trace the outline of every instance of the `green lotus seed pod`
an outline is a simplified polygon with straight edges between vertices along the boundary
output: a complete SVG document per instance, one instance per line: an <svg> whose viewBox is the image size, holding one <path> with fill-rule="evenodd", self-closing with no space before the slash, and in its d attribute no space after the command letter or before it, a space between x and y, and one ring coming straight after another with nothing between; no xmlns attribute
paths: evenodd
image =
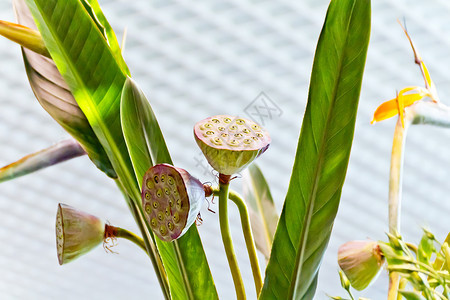
<svg viewBox="0 0 450 300"><path fill-rule="evenodd" d="M353 287L357 290L364 290L378 273L384 263L384 258L376 241L365 240L363 241L351 241L341 245L338 251L338 264L347 277Z"/></svg>
<svg viewBox="0 0 450 300"><path fill-rule="evenodd" d="M163 241L171 241L180 237L184 234L195 221L205 198L205 193L203 185L199 180L191 176L188 172L183 169L166 164L159 164L150 168L146 173L143 180L142 201L145 216L149 222L154 233Z"/></svg>
<svg viewBox="0 0 450 300"><path fill-rule="evenodd" d="M58 208L56 222L56 231L57 253L60 266L73 260L86 253L103 242L105 229L105 223L95 216L82 212L68 205L59 203Z"/></svg>
<svg viewBox="0 0 450 300"><path fill-rule="evenodd" d="M198 122L194 127L194 135L197 143L211 166L221 174L228 175L232 175L242 170L261 154L267 150L271 141L269 133L253 121L247 119L225 115L217 115Z"/></svg>

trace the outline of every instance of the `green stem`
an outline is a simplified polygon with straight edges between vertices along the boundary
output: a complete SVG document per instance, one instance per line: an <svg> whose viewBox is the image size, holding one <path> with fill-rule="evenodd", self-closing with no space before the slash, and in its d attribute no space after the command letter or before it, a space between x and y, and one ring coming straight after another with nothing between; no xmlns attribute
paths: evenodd
<svg viewBox="0 0 450 300"><path fill-rule="evenodd" d="M163 294L166 300L171 300L169 285L166 272L160 257L154 241L147 223L144 219L142 209L138 206L136 202L128 196L121 182L116 178L116 183L122 192L124 196L132 214L141 232L145 246L146 251L151 261L153 266L159 283L162 289Z"/></svg>
<svg viewBox="0 0 450 300"><path fill-rule="evenodd" d="M132 232L120 227L110 226L112 225L106 225L106 227L105 231L108 232L112 232L112 235L117 238L121 238L126 239L132 242L147 253L147 249L145 243L143 239Z"/></svg>
<svg viewBox="0 0 450 300"><path fill-rule="evenodd" d="M249 257L253 275L256 290L256 294L259 295L262 287L262 278L257 255L253 236L251 228L250 220L247 208L245 203L241 196L237 193L233 191L229 191L229 199L235 203L238 208L240 216L243 233ZM219 195L219 189L213 189L214 195Z"/></svg>
<svg viewBox="0 0 450 300"><path fill-rule="evenodd" d="M237 299L240 300L246 299L245 291L244 286L234 250L230 231L229 228L227 203L228 205L229 184L230 176L221 174L219 176L220 186L219 184L220 189L218 193L219 199L219 219L220 229L225 250L230 269L235 287Z"/></svg>

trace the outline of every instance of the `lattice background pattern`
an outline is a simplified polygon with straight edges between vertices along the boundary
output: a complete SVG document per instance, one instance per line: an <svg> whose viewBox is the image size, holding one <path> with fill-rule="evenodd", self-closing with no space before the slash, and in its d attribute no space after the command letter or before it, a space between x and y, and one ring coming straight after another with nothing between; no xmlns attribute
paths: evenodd
<svg viewBox="0 0 450 300"><path fill-rule="evenodd" d="M258 161L270 183L277 206L281 210L289 179L306 100L314 51L328 4L326 0L289 1L249 0L197 1L101 0L102 7L120 38L124 28L128 28L126 58L134 77L145 91L159 120L176 165L187 169L203 182L214 180L193 139L192 127L195 122L208 116L223 113L248 116L259 102L269 98L280 110L259 120L272 134L273 142L269 150ZM63 202L106 219L113 224L138 231L119 192L111 181L94 167L86 157L74 160L19 179L0 184L0 299L7 299L152 299L163 299L150 262L143 252L126 241L122 241L113 249L119 254L106 254L101 246L77 261L62 267L57 264L54 227L57 202ZM362 91L350 164L332 237L322 264L316 299L326 299L326 294L344 295L339 285L336 256L338 246L349 239L384 239L387 228L387 199L390 152L395 121L391 120L375 125L369 124L373 111L383 101L393 97L396 91L405 86L423 84L418 68L414 65L411 49L395 19L405 17L411 34L429 67L442 100L446 103L450 90L448 71L450 67L450 38L446 33L450 28L450 5L446 0L422 1L399 1L377 0L373 2L372 33ZM450 190L447 180L450 176L450 158L448 154L450 131L428 127L413 127L408 135L404 179L403 234L406 239L417 242L421 234L421 226L428 226L442 240L449 229L450 203L447 198ZM69 136L46 113L35 100L26 79L19 47L4 39L0 39L0 165L6 164ZM234 299L234 291L223 249L218 237L218 216L207 211L205 206L203 213L204 224L199 229L221 299ZM243 239L240 233L237 211L231 206L230 215L236 250L247 290L253 291L252 277ZM373 299L385 299L387 277L384 272L365 294ZM0 0L0 19L14 21L10 0ZM235 189L241 189L238 178L232 183ZM267 98L257 97L263 91ZM255 299L255 295L249 292L249 299Z"/></svg>

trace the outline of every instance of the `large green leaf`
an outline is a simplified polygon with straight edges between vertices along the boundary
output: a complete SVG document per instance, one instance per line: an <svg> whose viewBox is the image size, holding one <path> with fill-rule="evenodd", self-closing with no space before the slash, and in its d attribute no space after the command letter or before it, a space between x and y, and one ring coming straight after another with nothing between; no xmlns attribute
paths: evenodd
<svg viewBox="0 0 450 300"><path fill-rule="evenodd" d="M244 172L243 183L244 199L248 206L251 223L251 226L257 249L266 257L267 261L270 256L270 252L279 216L278 216L274 202L267 182L263 174L257 165L254 163Z"/></svg>
<svg viewBox="0 0 450 300"><path fill-rule="evenodd" d="M151 107L144 94L132 79L127 79L122 93L121 106L121 120L124 134L131 159L133 163L138 183L142 182L144 174L153 164L166 163L173 164L159 126ZM164 242L156 238L157 245L161 252L166 254L162 258L169 276L171 293L174 299L218 299L217 293L196 226L191 226L190 230L179 239L170 243Z"/></svg>
<svg viewBox="0 0 450 300"><path fill-rule="evenodd" d="M338 206L348 164L354 130L356 114L370 31L370 0L333 0L330 4L317 47L312 72L307 106L303 121L302 128L289 187L275 236L270 260L266 272L265 282L260 299L312 299L318 271L323 255L328 243Z"/></svg>
<svg viewBox="0 0 450 300"><path fill-rule="evenodd" d="M71 135L78 140L96 166L110 177L116 177L114 170L100 142L91 127L86 117L79 107L53 61L49 58L25 48L21 48L29 81L32 89L41 106ZM14 0L14 6L17 20L19 24L35 29L36 27L31 14L28 8L23 0Z"/></svg>

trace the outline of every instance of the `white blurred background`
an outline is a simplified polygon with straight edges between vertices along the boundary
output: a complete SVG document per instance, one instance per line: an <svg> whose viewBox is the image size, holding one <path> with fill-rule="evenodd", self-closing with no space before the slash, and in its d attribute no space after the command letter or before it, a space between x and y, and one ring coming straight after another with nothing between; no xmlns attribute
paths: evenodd
<svg viewBox="0 0 450 300"><path fill-rule="evenodd" d="M269 182L280 212L290 175L306 100L313 55L328 4L327 0L283 1L255 0L172 1L162 0L99 0L105 13L120 38L126 26L128 30L125 58L135 79L145 91L159 120L176 165L187 169L202 181L214 181L193 139L192 127L195 122L208 116L224 113L247 117L261 91L280 109L279 113L259 119L271 133L273 142L269 150L258 161ZM100 247L76 261L62 267L57 264L54 227L57 203L63 202L108 220L113 224L137 231L123 199L113 183L83 157L10 182L0 184L0 299L163 299L150 262L143 251L123 240L113 249L119 254L108 254ZM444 0L404 1L375 0L373 4L372 31L349 169L331 240L322 265L316 299L327 299L326 294L345 296L339 284L336 256L338 246L348 240L369 238L384 239L387 228L387 201L389 165L394 119L374 125L369 124L374 110L383 101L394 97L396 91L407 85L423 85L419 70L415 65L410 47L396 20L405 18L411 35L424 59L437 86L441 98L445 103L450 93L449 75L450 65L450 3ZM442 241L450 229L449 213L450 131L431 127L412 127L407 140L404 179L404 197L402 232L406 240L418 242L422 233L421 226L428 226ZM5 165L27 154L46 147L69 136L41 108L29 88L18 46L2 38L0 44L0 165ZM205 206L203 213L204 224L199 229L221 299L234 299L234 289L219 236L217 214L208 213ZM250 299L255 299L252 277L236 210L232 207L230 214L235 247ZM372 287L362 294L373 299L384 299L388 277L383 273ZM13 11L9 0L0 0L0 19L14 21ZM233 181L234 189L240 189L240 179Z"/></svg>

